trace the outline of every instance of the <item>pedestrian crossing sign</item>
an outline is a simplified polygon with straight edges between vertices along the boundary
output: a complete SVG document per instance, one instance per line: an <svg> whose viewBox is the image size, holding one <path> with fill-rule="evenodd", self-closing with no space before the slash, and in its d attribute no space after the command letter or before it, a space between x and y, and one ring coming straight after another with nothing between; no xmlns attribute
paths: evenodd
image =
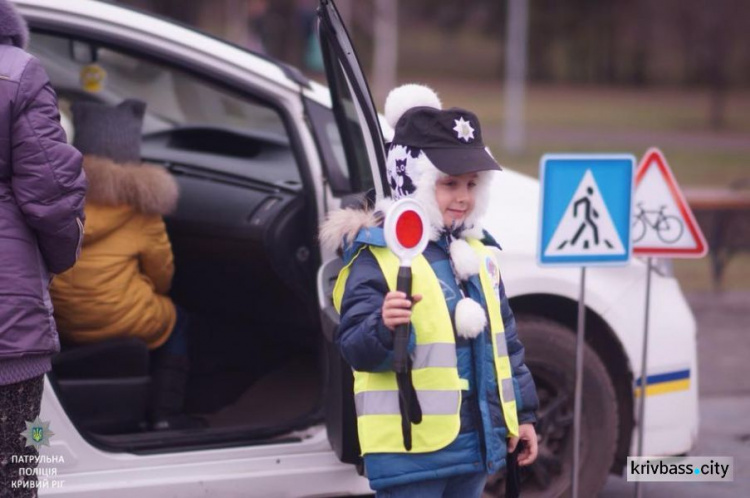
<svg viewBox="0 0 750 498"><path fill-rule="evenodd" d="M628 262L632 253L631 234L631 221L635 157L624 154L548 154L542 157L540 168L540 179L541 185L538 260L541 265L587 266L622 265Z"/></svg>

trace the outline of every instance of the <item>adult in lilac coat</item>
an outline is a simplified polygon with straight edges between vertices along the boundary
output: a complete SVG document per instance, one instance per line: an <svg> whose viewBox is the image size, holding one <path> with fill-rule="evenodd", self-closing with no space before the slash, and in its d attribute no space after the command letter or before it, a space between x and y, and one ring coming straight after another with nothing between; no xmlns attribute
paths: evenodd
<svg viewBox="0 0 750 498"><path fill-rule="evenodd" d="M30 467L29 463L17 465L11 455L35 454L33 446L26 447L19 434L26 428L24 422L34 420L39 414L44 374L50 370L50 359L60 349L48 288L52 275L70 268L76 260L83 231L83 211L86 183L79 152L67 143L60 123L55 93L40 62L24 50L28 37L28 29L8 0L0 0L0 482L0 490L12 489L11 481L35 478L19 476L18 467Z"/></svg>

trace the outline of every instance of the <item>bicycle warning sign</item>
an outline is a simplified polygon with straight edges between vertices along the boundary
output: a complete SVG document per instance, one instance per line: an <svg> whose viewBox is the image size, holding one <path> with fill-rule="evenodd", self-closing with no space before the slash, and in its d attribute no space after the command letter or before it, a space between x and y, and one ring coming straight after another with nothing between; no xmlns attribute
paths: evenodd
<svg viewBox="0 0 750 498"><path fill-rule="evenodd" d="M691 211L682 194L669 166L660 150L652 148L645 155L636 172L636 187L634 197L634 208L632 214L632 232L634 252L639 255L648 255L662 257L702 257L707 251L707 243Z"/></svg>
<svg viewBox="0 0 750 498"><path fill-rule="evenodd" d="M541 169L542 197L538 259L542 265L576 265L583 266L625 264L630 258L630 220L634 158L626 155L545 155L542 160Z"/></svg>

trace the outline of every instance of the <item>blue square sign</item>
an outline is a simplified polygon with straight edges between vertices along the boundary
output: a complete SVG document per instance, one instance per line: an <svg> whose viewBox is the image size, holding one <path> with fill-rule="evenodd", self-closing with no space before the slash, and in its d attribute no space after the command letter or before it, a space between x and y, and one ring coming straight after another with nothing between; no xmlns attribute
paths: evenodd
<svg viewBox="0 0 750 498"><path fill-rule="evenodd" d="M537 257L540 265L593 266L627 264L631 255L631 221L635 159L632 155L620 154L591 155L587 154L548 154L542 157L540 168L541 195L539 243Z"/></svg>

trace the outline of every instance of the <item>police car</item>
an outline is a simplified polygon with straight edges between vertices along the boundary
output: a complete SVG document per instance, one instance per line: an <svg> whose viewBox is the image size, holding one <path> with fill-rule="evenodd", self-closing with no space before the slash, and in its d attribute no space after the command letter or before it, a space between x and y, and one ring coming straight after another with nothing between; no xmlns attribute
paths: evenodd
<svg viewBox="0 0 750 498"><path fill-rule="evenodd" d="M330 90L309 80L296 69L170 22L114 5L86 0L15 0L32 31L30 51L42 61L57 92L64 118L73 102L84 99L115 104L130 96L148 102L142 150L143 160L162 166L178 180L181 192L178 210L166 220L177 263L172 298L191 313L189 412L206 420L207 427L180 431L148 431L144 424L149 377L147 351L138 342L114 341L79 348L65 345L45 383L41 418L55 434L41 450L41 495L130 497L203 496L302 497L368 494L368 481L360 475L350 372L332 345L338 319L329 298L341 260L318 247L316 232L327 211L360 202L363 193L373 189L378 198L389 193L384 171L383 130L349 39L330 0L321 0L321 39ZM523 477L524 496L561 496L570 488L576 314L580 275L573 269L542 269L534 262L539 189L537 180L512 172L512 164L501 161L507 168L496 176L492 204L483 223L504 247L501 269L541 401L538 428L541 455ZM587 287L587 339L584 374L581 493L589 497L601 489L609 473L621 473L627 455L633 454L646 270L638 260L625 267L590 269ZM674 455L690 451L698 428L695 322L679 286L667 267L656 265L652 279L645 454ZM499 494L502 484L495 477L487 486L488 495Z"/></svg>

